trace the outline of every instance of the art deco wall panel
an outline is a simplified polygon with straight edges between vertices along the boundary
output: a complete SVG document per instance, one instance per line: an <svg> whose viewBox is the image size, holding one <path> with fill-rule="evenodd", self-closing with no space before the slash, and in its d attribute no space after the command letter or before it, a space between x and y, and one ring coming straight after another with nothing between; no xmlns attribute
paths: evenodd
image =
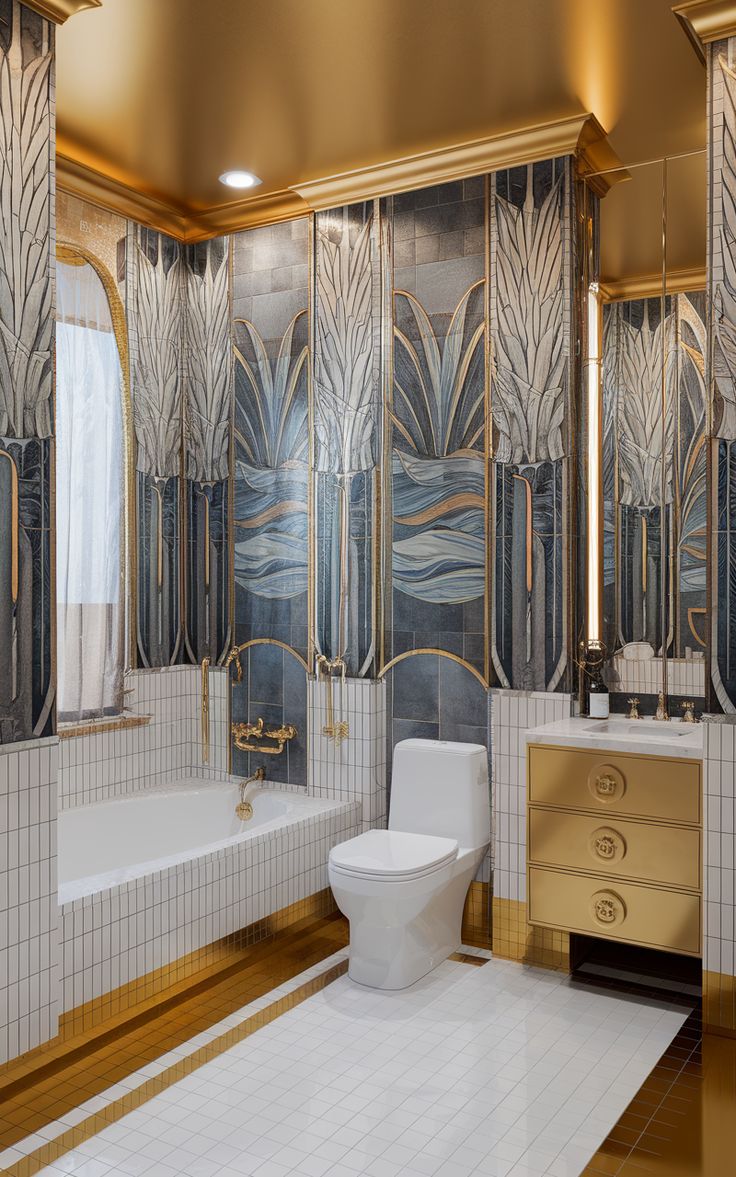
<svg viewBox="0 0 736 1177"><path fill-rule="evenodd" d="M233 718L279 725L283 720L296 725L299 734L285 757L271 757L269 776L306 784L306 674L298 659L307 660L309 637L310 570L309 540L311 507L310 476L309 267L311 228L308 218L239 233L232 239L233 261L232 294L234 364L234 542L235 642L258 641L245 653L243 683L233 688ZM235 769L248 767L248 755L235 753Z"/></svg>
<svg viewBox="0 0 736 1177"><path fill-rule="evenodd" d="M183 381L185 410L185 487L187 523L186 572L187 589L186 642L188 656L197 663L207 656L214 662L223 656L229 641L229 561L228 520L230 457L232 352L230 330L229 277L229 239L221 238L184 248L185 316Z"/></svg>
<svg viewBox="0 0 736 1177"><path fill-rule="evenodd" d="M736 711L736 608L733 603L736 586L736 516L733 507L736 484L736 38L711 44L708 48L709 156L709 241L710 245L709 292L711 323L711 440L712 486L711 548L713 555L711 575L711 673L715 698L724 710Z"/></svg>
<svg viewBox="0 0 736 1177"><path fill-rule="evenodd" d="M162 234L129 222L127 247L131 252L134 279L129 304L133 416L137 447L138 617L138 656L142 666L163 666L179 661L183 634L181 566L182 377L183 278L182 245Z"/></svg>
<svg viewBox="0 0 736 1177"><path fill-rule="evenodd" d="M573 331L573 189L569 157L495 173L491 179L490 212L490 250L491 410L493 423L492 510L492 653L495 676L502 687L557 690L564 682L568 661L567 611L571 477L570 472L571 395Z"/></svg>
<svg viewBox="0 0 736 1177"><path fill-rule="evenodd" d="M377 653L377 507L379 496L381 399L381 223L378 200L318 213L315 218L314 357L314 475L316 650L328 658L343 657L350 673L359 676L372 673Z"/></svg>
<svg viewBox="0 0 736 1177"><path fill-rule="evenodd" d="M391 239L391 301L392 375L387 397L385 452L386 478L385 525L392 540L387 547L386 662L410 650L429 648L454 654L487 678L486 461L486 219L485 180L474 178L389 198L385 204Z"/></svg>
<svg viewBox="0 0 736 1177"><path fill-rule="evenodd" d="M0 321L0 651L0 743L49 734L53 726L51 522L50 482L53 426L52 379L53 320L52 217L54 137L53 78L53 27L16 0L0 0Z"/></svg>
<svg viewBox="0 0 736 1177"><path fill-rule="evenodd" d="M657 655L661 650L663 635L661 600L664 590L668 604L667 646L673 672L677 661L703 658L707 639L706 627L707 517L705 406L706 298L702 291L667 297L663 322L660 297L607 304L603 311L604 624L606 644L611 651L632 642L646 642ZM665 529L663 545L660 521L662 452L665 456ZM662 417L663 369L665 377L666 417Z"/></svg>

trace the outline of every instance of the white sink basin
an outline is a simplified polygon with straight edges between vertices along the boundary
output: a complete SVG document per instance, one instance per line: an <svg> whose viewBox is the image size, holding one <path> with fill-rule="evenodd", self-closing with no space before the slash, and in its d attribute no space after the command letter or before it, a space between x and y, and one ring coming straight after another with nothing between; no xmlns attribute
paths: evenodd
<svg viewBox="0 0 736 1177"><path fill-rule="evenodd" d="M692 734L694 725L686 724L679 722L666 722L638 720L625 720L608 719L587 722L585 729L595 734L623 737L629 739L639 738L654 741L668 742L675 738L686 737Z"/></svg>

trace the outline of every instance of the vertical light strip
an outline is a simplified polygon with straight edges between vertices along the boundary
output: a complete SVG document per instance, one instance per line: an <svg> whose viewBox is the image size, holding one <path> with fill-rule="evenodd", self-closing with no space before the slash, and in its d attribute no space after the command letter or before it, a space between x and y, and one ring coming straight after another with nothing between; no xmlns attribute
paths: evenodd
<svg viewBox="0 0 736 1177"><path fill-rule="evenodd" d="M587 305L587 344L586 367L587 405L588 539L587 562L587 642L601 640L602 501L602 409L601 386L601 305L598 283L594 282L588 286Z"/></svg>

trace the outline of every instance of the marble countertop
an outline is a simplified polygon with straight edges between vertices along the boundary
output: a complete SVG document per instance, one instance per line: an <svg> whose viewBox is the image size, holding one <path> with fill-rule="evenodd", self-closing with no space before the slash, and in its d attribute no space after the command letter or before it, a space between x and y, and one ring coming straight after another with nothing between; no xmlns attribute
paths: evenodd
<svg viewBox="0 0 736 1177"><path fill-rule="evenodd" d="M571 717L526 730L526 742L582 748L589 750L606 750L656 756L667 756L698 760L702 759L703 733L701 724L686 724L679 720L660 721L627 719L620 716L613 716L607 720L598 720L585 717Z"/></svg>

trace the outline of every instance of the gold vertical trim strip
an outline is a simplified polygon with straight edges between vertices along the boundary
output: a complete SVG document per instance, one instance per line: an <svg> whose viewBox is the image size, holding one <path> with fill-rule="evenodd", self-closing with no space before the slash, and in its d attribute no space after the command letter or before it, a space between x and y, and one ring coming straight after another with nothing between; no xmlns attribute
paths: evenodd
<svg viewBox="0 0 736 1177"><path fill-rule="evenodd" d="M307 313L308 319L307 396L308 419L307 494L308 562L307 601L308 624L307 673L313 664L317 651L317 627L315 589L316 565L316 534L314 481L316 468L314 410L314 385L313 372L314 364L316 276L315 253L316 231L315 214L310 214L308 221L307 246L308 260L308 296Z"/></svg>
<svg viewBox="0 0 736 1177"><path fill-rule="evenodd" d="M13 459L9 452L5 450L0 450L0 457L6 458L10 466L11 474L11 502L10 506L11 514L11 594L12 604L16 604L18 596L19 576L19 489L17 468Z"/></svg>
<svg viewBox="0 0 736 1177"><path fill-rule="evenodd" d="M491 586L492 566L491 531L493 511L491 503L491 472L492 452L491 391L490 383L491 361L490 298L490 178L488 174L483 177L484 185L484 395L484 483L485 487L484 534L484 551L485 555L484 588L485 595L483 616L484 632L484 676L486 684L490 684L491 612Z"/></svg>

